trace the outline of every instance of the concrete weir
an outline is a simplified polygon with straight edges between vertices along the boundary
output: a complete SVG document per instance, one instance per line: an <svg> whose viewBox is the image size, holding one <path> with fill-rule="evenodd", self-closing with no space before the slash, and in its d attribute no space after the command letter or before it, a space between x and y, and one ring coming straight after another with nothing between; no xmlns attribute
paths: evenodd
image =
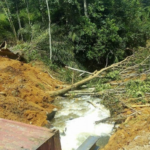
<svg viewBox="0 0 150 150"><path fill-rule="evenodd" d="M90 138L89 136L85 142L84 140L84 142L80 147L79 146L77 150L98 150L99 148L96 144L96 143L100 137L98 136L90 136Z"/></svg>

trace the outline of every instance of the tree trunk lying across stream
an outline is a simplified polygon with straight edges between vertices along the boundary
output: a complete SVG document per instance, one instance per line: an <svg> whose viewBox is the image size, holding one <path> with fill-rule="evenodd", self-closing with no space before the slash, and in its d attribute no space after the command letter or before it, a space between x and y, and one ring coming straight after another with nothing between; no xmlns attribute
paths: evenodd
<svg viewBox="0 0 150 150"><path fill-rule="evenodd" d="M80 86L84 84L98 76L98 75L104 71L105 71L111 68L115 67L119 65L125 61L133 56L134 55L132 55L128 57L122 61L111 65L111 66L104 68L99 71L96 71L91 75L85 79L84 79L65 88L57 91L51 91L49 92L50 96L53 96L62 95L69 91L70 90L75 89Z"/></svg>

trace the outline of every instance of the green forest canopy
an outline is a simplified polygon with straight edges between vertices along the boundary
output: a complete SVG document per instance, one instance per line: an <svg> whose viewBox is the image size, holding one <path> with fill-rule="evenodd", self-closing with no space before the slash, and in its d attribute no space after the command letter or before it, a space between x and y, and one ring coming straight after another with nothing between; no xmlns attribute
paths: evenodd
<svg viewBox="0 0 150 150"><path fill-rule="evenodd" d="M110 64L121 60L132 53L132 52L126 49L132 49L141 46L145 46L150 36L150 0L77 0L48 0L51 17L52 51L53 54L52 61L58 65L69 65L73 61L77 61L84 65L91 70L97 68L103 67ZM5 40L9 43L19 43L18 41L35 44L34 51L41 50L46 52L47 57L49 57L48 34L48 13L46 5L46 0L0 0L0 42Z"/></svg>

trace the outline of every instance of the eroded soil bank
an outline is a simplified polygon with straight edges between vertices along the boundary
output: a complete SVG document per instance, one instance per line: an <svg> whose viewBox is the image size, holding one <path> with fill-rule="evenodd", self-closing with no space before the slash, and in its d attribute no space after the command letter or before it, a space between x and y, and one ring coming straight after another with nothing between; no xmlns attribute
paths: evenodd
<svg viewBox="0 0 150 150"><path fill-rule="evenodd" d="M140 50L135 53L130 61L125 64L122 64L119 69L119 67L116 69L119 71L118 75L118 79L116 79L112 82L108 82L110 86L108 90L102 91L105 96L104 102L109 108L114 114L115 117L125 118L125 119L119 126L116 130L116 131L111 137L107 145L103 148L100 150L149 150L150 148L150 71L149 62L150 56L149 54L150 50L148 47L147 49L141 48Z"/></svg>
<svg viewBox="0 0 150 150"><path fill-rule="evenodd" d="M146 64L140 64L138 67L134 57L132 62L135 62L135 67L134 64L128 65L120 65L119 75L121 74L118 80L112 82L108 82L110 85L106 91L104 96L100 96L102 99L105 95L105 101L110 103L110 107L114 109L119 116L126 117L126 120L120 125L115 133L111 137L108 144L102 149L105 150L150 150L150 126L149 128L150 121L149 92L149 83L150 77L149 66ZM33 67L32 65L23 63L19 61L6 58L0 56L0 118L3 118L22 122L39 126L44 126L47 124L46 115L47 113L53 111L51 110L57 106L53 106L54 97L50 97L49 92L52 91L59 90L63 88L63 83L51 77L49 73L44 71L43 67ZM139 105L144 105L148 104L147 106L134 108L132 107L134 104ZM148 54L143 55L145 56L140 56L139 60L144 60ZM141 93L141 87L145 91ZM116 100L119 102L116 106ZM120 109L121 106L125 109ZM133 86L133 85L135 86L135 91ZM113 107L115 103L116 107ZM108 86L103 86L106 88ZM131 61L127 62L130 63ZM39 64L36 65L39 66ZM118 65L117 68L118 71Z"/></svg>
<svg viewBox="0 0 150 150"><path fill-rule="evenodd" d="M39 126L43 126L47 123L46 118L46 114L47 112L51 112L52 110L55 106L51 103L54 99L50 97L48 93L50 91L54 91L60 89L61 89L62 82L58 81L59 80L52 79L48 73L45 73L41 70L35 67L33 67L29 64L26 64L19 61L6 58L0 56L0 110L0 118L11 119L9 120L14 120L30 124L38 125Z"/></svg>
<svg viewBox="0 0 150 150"><path fill-rule="evenodd" d="M116 133L112 135L109 141L109 143L101 150L149 150L150 148L150 111L149 107L145 108L138 108L137 111L139 111L139 114L135 116L129 116L124 123L119 126ZM127 111L124 113L129 114L133 112Z"/></svg>

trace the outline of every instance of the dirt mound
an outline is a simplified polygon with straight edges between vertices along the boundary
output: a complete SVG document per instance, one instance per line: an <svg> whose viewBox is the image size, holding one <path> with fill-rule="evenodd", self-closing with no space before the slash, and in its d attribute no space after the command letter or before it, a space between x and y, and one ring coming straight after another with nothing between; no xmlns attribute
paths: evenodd
<svg viewBox="0 0 150 150"><path fill-rule="evenodd" d="M55 107L52 103L53 99L49 96L48 91L54 91L60 89L62 84L61 82L51 78L48 73L43 73L40 69L32 67L30 64L26 64L22 62L6 58L0 56L0 111L0 118L4 118L18 121L36 125L40 126L44 126L47 123L46 118L46 114L47 112L51 112L54 107Z"/></svg>

